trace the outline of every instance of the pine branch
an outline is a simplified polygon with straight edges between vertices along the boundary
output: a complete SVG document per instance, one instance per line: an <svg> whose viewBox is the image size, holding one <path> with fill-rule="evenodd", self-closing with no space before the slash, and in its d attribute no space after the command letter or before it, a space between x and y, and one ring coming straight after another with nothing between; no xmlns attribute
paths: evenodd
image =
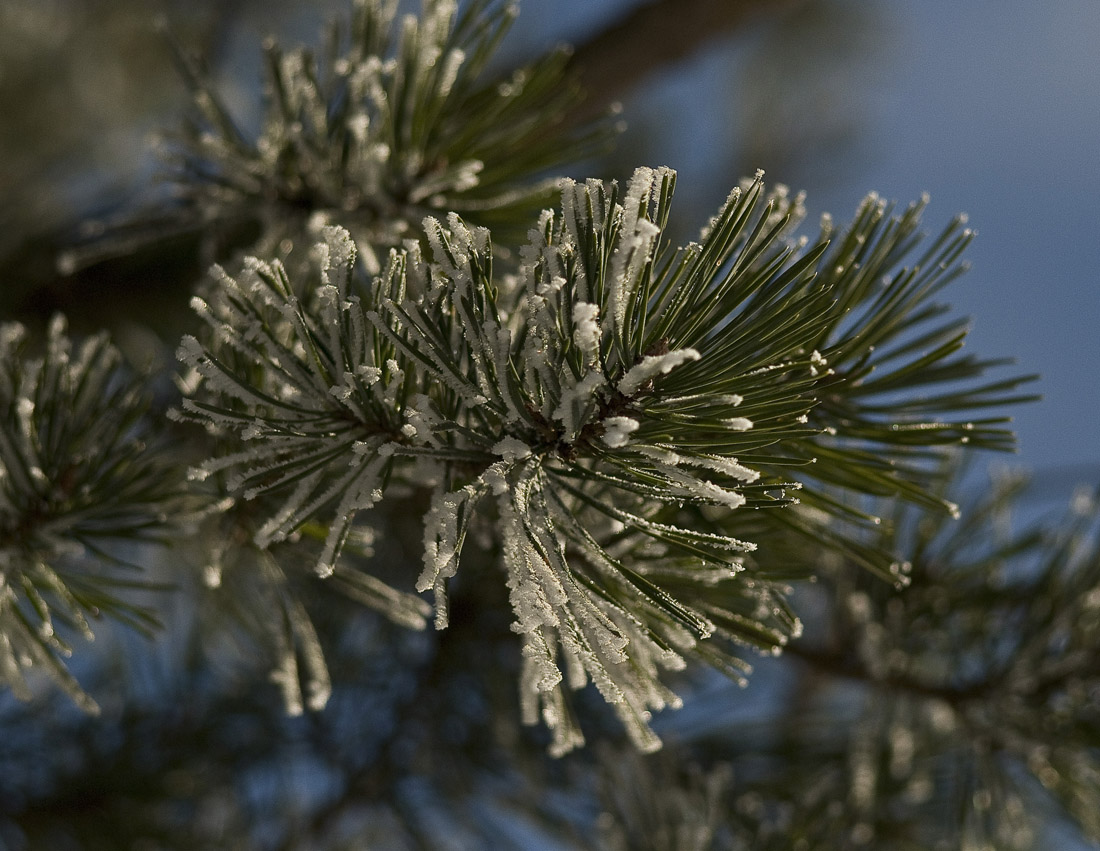
<svg viewBox="0 0 1100 851"><path fill-rule="evenodd" d="M1079 495L1068 516L1054 516L1019 532L1006 532L1008 518L1025 494L1025 479L1001 480L987 495L963 506L961 522L902 508L881 532L911 559L911 585L902 592L864 579L851 563L836 565L822 575L830 609L826 622L786 649L814 675L817 692L803 692L808 705L786 720L788 736L772 740L766 751L776 774L765 773L755 787L774 808L791 805L800 826L790 825L777 836L786 843L803 831L820 842L857 831L882 848L902 848L984 841L997 847L1030 848L1051 810L1070 816L1086 840L1096 842L1100 832L1090 801L1097 793L1100 717L1096 713L1098 598L1097 502L1089 495ZM706 736L707 753L761 766L759 751L746 752L734 729L721 739Z"/></svg>
<svg viewBox="0 0 1100 851"><path fill-rule="evenodd" d="M76 847L96 851L154 836L164 848L183 849L247 846L345 848L352 845L437 848L458 836L469 847L507 847L512 813L548 836L562 831L561 812L540 814L551 779L532 769L542 757L538 740L519 731L509 674L518 666L518 650L506 619L496 616L506 590L483 589L476 578L469 588L455 591L453 627L444 633L411 632L358 609L328 582L312 581L307 606L318 613L317 628L333 671L333 694L323 713L288 718L268 681L265 649L218 623L217 605L204 592L179 606L188 616L168 648L131 647L125 658L98 657L88 669L90 690L112 694L99 719L83 718L58 701L0 705L0 719L9 735L0 739L0 837L25 835L33 847L58 845L60 835ZM247 572L256 565L243 561L238 572L226 570L227 598L250 593ZM400 540L379 540L379 561L399 563ZM267 605L267 594L237 602L246 607ZM244 777L263 777L262 789L239 781ZM319 776L327 779L323 789L306 792ZM397 505L391 518L398 522L407 507Z"/></svg>
<svg viewBox="0 0 1100 851"><path fill-rule="evenodd" d="M211 327L205 343L186 338L179 357L203 379L184 409L217 432L243 441L242 448L203 464L201 476L227 471L229 492L247 499L279 492L282 503L254 535L260 549L287 538L320 516L327 534L317 573L331 576L357 513L380 503L388 488L430 487L420 591L434 590L437 628L448 625L446 586L459 567L464 540L493 512L517 626L525 641L524 716L532 724L541 714L555 731L557 753L581 743L562 689L594 681L644 750L659 745L645 721L648 711L680 703L657 676L694 656L741 679L749 669L739 645L776 653L801 628L774 577L777 563L749 556L757 547L734 530L760 526L732 509L779 508L791 504L799 466L820 455L814 478L873 495L888 487L927 505L939 505L920 466L888 470L865 460L874 441L901 460L915 450L927 456L964 436L950 427L895 428L929 412L899 400L878 430L812 425L822 386L836 399L860 398L859 383L833 380L818 344L834 358L867 361L878 344L904 337L921 320L926 276L904 271L876 297L867 288L915 244L916 207L898 222L862 214L844 244L875 246L863 276L840 275L828 256L827 233L815 243L793 238L802 203L780 191L766 199L759 176L736 190L696 243L673 252L662 241L675 181L671 170L640 169L621 196L617 185L562 183L562 214L544 212L521 254L520 274L494 277L494 250L487 229L470 227L456 215L424 222L431 262L411 243L369 287L356 290L354 244L347 232L328 231L321 288L300 298L280 265L249 261L239 281L219 272L217 287L195 306ZM905 373L930 383L980 374L983 364L937 369L954 348L940 348L904 364ZM997 402L1011 381L950 396L946 408ZM821 488L805 490L807 504L848 521L860 517ZM865 547L868 564L900 582L895 554ZM809 537L825 525L811 513L790 514L787 522ZM932 247L933 283L950 267ZM837 547L859 540L856 527L835 536ZM951 259L959 245L945 237Z"/></svg>
<svg viewBox="0 0 1100 851"><path fill-rule="evenodd" d="M364 267L377 274L386 250L419 235L423 217L457 211L502 233L552 201L558 168L605 149L614 131L610 124L570 121L582 95L564 74L565 52L550 53L500 79L487 68L518 10L492 0L476 0L459 11L455 0L426 0L419 16L396 17L397 5L386 0L356 3L347 21L334 22L323 50L284 50L272 41L265 46L266 74L263 126L255 136L245 133L200 64L174 44L178 68L191 90L196 110L182 130L166 137L164 164L179 199L169 208L143 212L134 220L115 222L107 234L66 253L66 265L74 271L110 258L203 235L210 260L232 240L235 248L284 260L298 280L311 266L307 253L326 225L339 224L353 232Z"/></svg>
<svg viewBox="0 0 1100 851"><path fill-rule="evenodd" d="M574 114L574 119L595 118L659 68L685 59L712 43L762 20L787 13L806 4L809 0L785 0L779 3L756 0L658 0L641 4L574 49L568 70L575 75L587 96L581 110Z"/></svg>
<svg viewBox="0 0 1100 851"><path fill-rule="evenodd" d="M642 167L626 185L542 179L606 138L603 129L575 130L580 101L566 80L571 61L593 83L598 106L646 72L749 20L761 4L657 0L568 58L557 53L501 82L485 71L515 9L489 1L425 0L421 17L396 18L397 0L361 0L321 56L269 46L265 122L258 134L243 132L198 65L179 53L198 111L173 150L181 201L153 226L115 232L109 252L161 251L168 233L218 241L232 228L262 256L214 273L192 304L205 326L181 343L183 407L175 416L207 430L187 505L201 500L178 554L202 570L193 631L178 637L183 673L147 706L108 706L108 728L36 704L0 707L19 734L0 739L0 839L97 848L104 842L338 847L350 841L414 847L510 843L518 813L533 835L619 848L1028 847L1048 811L1069 816L1087 839L1100 840L1100 566L1097 500L1080 496L1073 517L1006 536L999 531L1022 490L1013 483L960 512L950 492L959 449L1012 449L1001 406L1025 401L1024 377L985 377L1002 363L961 354L967 327L932 300L960 273L971 235L960 218L927 243L919 227L927 199L900 210L870 195L849 227L800 236L804 199L757 177L738 186L693 243L677 248L666 240L676 173ZM35 670L51 674L83 709L97 709L63 664L69 631L91 638L90 621L101 614L147 631L157 622L129 593L154 586L124 573L132 545L164 540L183 512L176 462L148 419L142 386L102 335L74 348L57 319L40 354L17 325L0 327L0 678L25 699ZM687 666L702 663L743 685L756 657L788 648L803 679L793 700L768 706L756 725L703 734L688 746L693 768L640 756L661 746L651 715L679 704ZM541 766L516 725L545 726L530 735L555 758L608 731L586 701L611 707L632 750ZM576 805L599 782L608 813ZM420 567L408 565L408 530L423 538ZM98 672L117 684L118 662ZM72 823L55 827L52 806Z"/></svg>
<svg viewBox="0 0 1100 851"><path fill-rule="evenodd" d="M55 317L49 328L44 352L37 357L22 325L8 323L0 327L0 678L23 700L31 696L24 675L29 670L45 670L86 711L96 711L96 703L84 693L61 660L73 652L64 634L71 630L90 641L93 636L89 619L105 615L147 632L158 624L152 612L126 601L128 591L158 586L114 574L117 569L134 569L119 556L118 543L162 541L169 528L168 516L178 505L181 489L148 417L143 378L126 374L119 353L102 335L88 339L74 351L63 318Z"/></svg>

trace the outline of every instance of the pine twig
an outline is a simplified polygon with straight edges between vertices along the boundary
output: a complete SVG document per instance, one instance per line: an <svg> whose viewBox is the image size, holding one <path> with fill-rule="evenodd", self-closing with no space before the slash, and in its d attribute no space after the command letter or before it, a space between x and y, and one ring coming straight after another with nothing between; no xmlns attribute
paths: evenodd
<svg viewBox="0 0 1100 851"><path fill-rule="evenodd" d="M587 98L572 119L579 122L592 119L659 68L684 60L711 43L769 17L780 16L812 0L657 0L630 11L575 49L568 68L576 75Z"/></svg>

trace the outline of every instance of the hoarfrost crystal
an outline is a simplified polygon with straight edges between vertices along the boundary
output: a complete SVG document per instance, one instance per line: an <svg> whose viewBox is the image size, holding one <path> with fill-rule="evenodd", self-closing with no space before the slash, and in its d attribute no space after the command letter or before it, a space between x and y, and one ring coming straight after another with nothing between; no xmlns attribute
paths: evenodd
<svg viewBox="0 0 1100 851"><path fill-rule="evenodd" d="M661 355L649 355L644 357L641 362L631 368L618 383L617 388L623 395L629 397L634 395L644 385L659 375L666 374L686 362L697 360L701 357L698 351L690 348L671 351Z"/></svg>

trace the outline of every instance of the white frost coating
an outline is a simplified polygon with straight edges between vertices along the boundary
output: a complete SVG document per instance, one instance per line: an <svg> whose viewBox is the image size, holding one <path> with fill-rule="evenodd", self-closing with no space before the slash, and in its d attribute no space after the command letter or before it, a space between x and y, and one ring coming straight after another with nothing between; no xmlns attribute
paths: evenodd
<svg viewBox="0 0 1100 851"><path fill-rule="evenodd" d="M634 233L628 233L622 237L612 259L612 274L609 283L608 301L615 327L622 329L624 324L627 306L636 290L646 264L652 261L661 232L657 226L644 218L636 222Z"/></svg>
<svg viewBox="0 0 1100 851"><path fill-rule="evenodd" d="M587 220L584 188L578 186L574 180L564 177L560 182L559 187L561 194L562 218L573 245L583 244L581 232L587 224Z"/></svg>
<svg viewBox="0 0 1100 851"><path fill-rule="evenodd" d="M500 496L508 491L509 486L507 478L505 474L505 464L498 463L492 465L484 471L481 477L490 488L493 495Z"/></svg>
<svg viewBox="0 0 1100 851"><path fill-rule="evenodd" d="M524 415L517 406L514 393L507 391L511 363L512 335L509 329L486 320L485 325L485 335L492 349L493 362L500 388L498 394L503 400L508 413L509 420L514 423L524 421Z"/></svg>
<svg viewBox="0 0 1100 851"><path fill-rule="evenodd" d="M632 367L620 381L617 388L622 394L629 397L635 393L645 384L659 374L666 374L685 362L698 360L700 356L699 352L691 348L674 350L662 355L652 355L643 357L642 361Z"/></svg>
<svg viewBox="0 0 1100 851"><path fill-rule="evenodd" d="M416 584L417 590L422 592L434 587L439 588L440 581L454 575L460 547L461 532L464 527L464 509L469 501L477 499L480 494L471 484L453 493L436 492L433 496L431 506L424 519L424 568ZM440 619L437 615L437 627L445 626L445 620L440 625ZM437 599L437 606L442 602Z"/></svg>
<svg viewBox="0 0 1100 851"><path fill-rule="evenodd" d="M692 403L704 402L709 406L727 405L733 407L739 406L743 401L743 397L737 394L716 394L705 393L701 394L692 394L670 397L663 397L660 402L664 408L672 408L685 407Z"/></svg>
<svg viewBox="0 0 1100 851"><path fill-rule="evenodd" d="M539 282L536 288L536 294L544 299L548 299L557 296L561 291L565 285L566 281L564 277L559 276L555 276L547 280Z"/></svg>
<svg viewBox="0 0 1100 851"><path fill-rule="evenodd" d="M322 479L323 472L315 472L299 482L283 504L254 534L254 543L263 550L272 544L284 540L293 524L294 518L300 516L301 509Z"/></svg>
<svg viewBox="0 0 1100 851"><path fill-rule="evenodd" d="M723 458L718 456L704 455L683 458L683 463L700 467L724 474L749 484L756 481L761 477L759 472L739 464L736 459Z"/></svg>
<svg viewBox="0 0 1100 851"><path fill-rule="evenodd" d="M381 369L376 366L363 364L356 368L356 372L365 382L369 386L373 385L381 379L382 373Z"/></svg>
<svg viewBox="0 0 1100 851"><path fill-rule="evenodd" d="M506 436L492 447L492 452L501 457L506 461L513 462L528 457L532 454L530 448L523 442L511 436Z"/></svg>
<svg viewBox="0 0 1100 851"><path fill-rule="evenodd" d="M535 719L533 696L538 695L543 719L557 736L567 730L568 716L561 711L562 661L568 674L566 684L571 688L581 688L590 676L607 702L614 704L644 700L648 688L637 688L635 667L626 664L628 637L571 576L563 551L552 540L551 520L541 502L536 505L530 479L520 483L511 498L501 500L500 510L511 599L517 620L512 629L526 636L523 684L525 709L524 720L531 724ZM560 641L564 659L559 663L555 650ZM560 754L573 745L564 743Z"/></svg>
<svg viewBox="0 0 1100 851"><path fill-rule="evenodd" d="M412 427L415 432L414 443L421 445L440 446L441 442L436 434L442 420L434 410L434 406L430 398L424 394L415 394L405 409L407 425Z"/></svg>
<svg viewBox="0 0 1100 851"><path fill-rule="evenodd" d="M354 389L354 376L351 372L345 371L343 375L343 381L330 387L329 394L341 401L348 402Z"/></svg>
<svg viewBox="0 0 1100 851"><path fill-rule="evenodd" d="M383 453L380 446L378 452L373 456L357 454L347 473L318 495L311 504L307 506L302 518L312 516L339 494L343 494L335 512L338 520L346 520L357 510L369 508L380 498L377 488L379 474L389 455ZM371 438L371 442L378 444L378 438ZM388 446L393 444L382 444Z"/></svg>
<svg viewBox="0 0 1100 851"><path fill-rule="evenodd" d="M424 566L416 584L417 590L422 592L432 589L435 596L435 625L437 629L444 629L448 623L446 592L446 580L456 574L468 520L487 489L498 495L505 494L509 489L507 474L514 467L515 461L500 461L491 465L473 482L454 492L437 491L433 494L431 506L424 518Z"/></svg>
<svg viewBox="0 0 1100 851"><path fill-rule="evenodd" d="M390 373L390 377L385 386L384 400L386 404L390 405L395 404L398 392L404 380L404 372L400 367L397 361L391 358L386 361L386 366Z"/></svg>
<svg viewBox="0 0 1100 851"><path fill-rule="evenodd" d="M827 361L818 351L814 350L811 355L810 360L810 371L813 376L817 376L823 373L827 374L831 374L832 370L828 370Z"/></svg>
<svg viewBox="0 0 1100 851"><path fill-rule="evenodd" d="M355 261L357 252L355 243L346 229L338 226L327 226L322 231L325 242L317 247L324 249L322 268L322 281L335 288L341 301L347 299L349 282L348 269Z"/></svg>
<svg viewBox="0 0 1100 851"><path fill-rule="evenodd" d="M623 202L624 217L623 222L624 233L633 232L639 223L639 213L648 208L652 191L656 183L658 175L657 171L649 167L641 166L635 170L628 184L627 193Z"/></svg>
<svg viewBox="0 0 1100 851"><path fill-rule="evenodd" d="M704 227L700 229L699 238L699 243L706 243L712 234L715 227L729 212L740 200L743 190L741 186L735 186L731 190L722 206L716 215L710 218L708 222ZM694 246L698 246L698 243L693 243Z"/></svg>
<svg viewBox="0 0 1100 851"><path fill-rule="evenodd" d="M539 626L556 626L559 621L554 609L564 596L560 588L555 588L554 578L549 583L537 575L537 565L542 562L541 555L533 552L516 502L523 498L529 487L529 482L518 482L516 492L498 500L503 561L507 568L509 576L507 583L510 593L510 599L516 619L513 630L531 636L538 634ZM550 688L562 677L547 646L545 656L542 660L539 690Z"/></svg>
<svg viewBox="0 0 1100 851"><path fill-rule="evenodd" d="M355 477L337 483L336 487L320 497L309 508L310 513L314 513L341 489L345 491L335 510L336 519L329 531L315 570L319 577L326 578L334 573L337 559L351 530L351 524L357 511L371 508L382 499L382 492L379 486L381 472L386 462L386 456L380 453L362 467Z"/></svg>
<svg viewBox="0 0 1100 851"><path fill-rule="evenodd" d="M621 329L624 323L627 306L637 286L645 266L653 257L661 230L646 218L654 190L670 170L639 167L630 179L622 206L622 223L620 240L612 256L611 273L608 282L608 305L615 327Z"/></svg>
<svg viewBox="0 0 1100 851"><path fill-rule="evenodd" d="M617 416L607 418L601 422L605 427L605 431L601 438L606 445L615 448L625 446L629 440L629 435L636 431L641 425L637 420L626 417Z"/></svg>
<svg viewBox="0 0 1100 851"><path fill-rule="evenodd" d="M258 407L267 404L267 400L239 382L233 380L207 358L205 351L197 339L190 335L186 335L182 339L177 351L177 358L187 365L193 367L214 390L234 397L246 404Z"/></svg>
<svg viewBox="0 0 1100 851"><path fill-rule="evenodd" d="M759 479L760 473L738 463L736 459L706 454L682 456L664 446L637 446L636 452L661 463L674 466L691 466L717 472L747 483L752 483Z"/></svg>
<svg viewBox="0 0 1100 851"><path fill-rule="evenodd" d="M639 454L665 464L673 465L677 465L681 463L682 459L679 455L670 449L663 446L639 446L634 450Z"/></svg>
<svg viewBox="0 0 1100 851"><path fill-rule="evenodd" d="M730 508L737 508L744 504L746 500L742 494L680 470L676 465L686 460L669 451L668 458L661 458L658 453L651 454L655 469L665 476L672 488L672 493L681 495L689 499L725 505Z"/></svg>
<svg viewBox="0 0 1100 851"><path fill-rule="evenodd" d="M456 81L460 68L466 57L464 52L458 48L452 48L447 54L442 64L442 69L438 83L439 96L446 96L450 91Z"/></svg>
<svg viewBox="0 0 1100 851"><path fill-rule="evenodd" d="M746 498L738 492L723 488L708 481L687 476L681 476L680 480L685 489L692 498L727 506L728 508L735 509L745 504Z"/></svg>
<svg viewBox="0 0 1100 851"><path fill-rule="evenodd" d="M562 221L565 232L562 238L562 245L573 249L586 244L588 233L601 231L603 225L603 211L599 205L599 200L603 194L602 182L590 179L583 187L571 180L565 179L560 182L562 211ZM585 271L584 264L577 264L574 285L574 294L580 301L589 301L592 297L592 287Z"/></svg>
<svg viewBox="0 0 1100 851"><path fill-rule="evenodd" d="M744 552L754 552L757 548L757 544L724 535L697 531L667 524L659 523L619 508L611 504L604 504L603 509L606 514L620 520L630 527L666 533L673 537L688 538L697 543L703 543L724 550Z"/></svg>
<svg viewBox="0 0 1100 851"><path fill-rule="evenodd" d="M468 260L458 250L454 249L454 259L457 263L453 262L448 254L448 248L454 248L448 244L447 236L442 223L435 218L429 216L422 219L422 227L431 249L431 255L435 262L441 266L449 277L453 278L464 273L462 267L464 259L466 263L465 275L469 275Z"/></svg>
<svg viewBox="0 0 1100 851"><path fill-rule="evenodd" d="M409 336L418 345L415 350L409 348L408 344L392 329L378 311L367 311L366 316L372 325L400 349L407 351L414 356L418 353L426 355L434 364L433 374L469 404L476 405L485 404L488 400L478 392L447 364L418 327L414 324L405 324L404 327ZM395 311L414 308L408 301L399 306L390 300L385 300L386 307Z"/></svg>
<svg viewBox="0 0 1100 851"><path fill-rule="evenodd" d="M597 390L604 384L603 374L594 371L588 373L578 382L571 386L563 386L559 403L551 416L562 423L564 432L562 438L567 443L572 443L581 427L585 410L594 403Z"/></svg>
<svg viewBox="0 0 1100 851"><path fill-rule="evenodd" d="M587 362L591 364L596 362L599 352L599 348L602 331L598 318L599 310L597 305L586 302L579 302L574 305L572 314L573 326L573 341L583 353Z"/></svg>

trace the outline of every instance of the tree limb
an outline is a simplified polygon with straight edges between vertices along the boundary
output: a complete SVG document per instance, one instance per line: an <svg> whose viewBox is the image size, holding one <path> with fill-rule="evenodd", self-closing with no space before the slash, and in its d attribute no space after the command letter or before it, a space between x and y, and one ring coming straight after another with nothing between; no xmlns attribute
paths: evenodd
<svg viewBox="0 0 1100 851"><path fill-rule="evenodd" d="M814 0L656 0L632 10L576 48L568 66L588 96L576 120L578 124L596 116L656 70L689 57L706 45L762 20L782 15Z"/></svg>

